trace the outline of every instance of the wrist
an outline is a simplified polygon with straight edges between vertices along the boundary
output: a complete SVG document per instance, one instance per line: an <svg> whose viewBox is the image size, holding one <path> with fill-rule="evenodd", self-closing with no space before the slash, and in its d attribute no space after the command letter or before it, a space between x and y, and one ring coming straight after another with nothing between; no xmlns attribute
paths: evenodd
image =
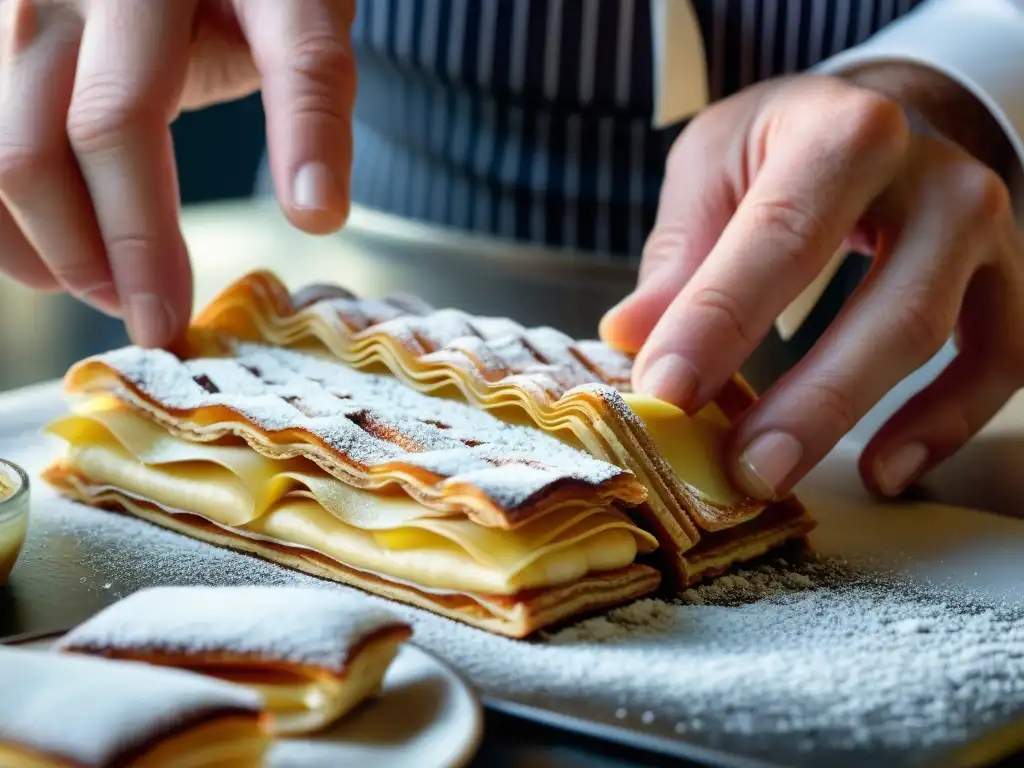
<svg viewBox="0 0 1024 768"><path fill-rule="evenodd" d="M907 62L880 62L863 66L838 75L842 79L855 85L875 91L904 106L912 120L921 118L936 131L965 150L1000 174L1005 179L1009 179L1016 169L1018 162L1013 145L988 108L969 91L940 72L925 66Z"/></svg>

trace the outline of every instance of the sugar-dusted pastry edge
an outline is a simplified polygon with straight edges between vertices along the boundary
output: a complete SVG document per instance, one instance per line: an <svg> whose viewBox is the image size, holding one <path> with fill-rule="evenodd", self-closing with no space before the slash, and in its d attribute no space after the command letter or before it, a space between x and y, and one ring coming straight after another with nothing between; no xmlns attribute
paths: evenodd
<svg viewBox="0 0 1024 768"><path fill-rule="evenodd" d="M261 673L268 676L265 685L312 685L320 689L320 706L316 709L280 712L269 701L266 706L267 729L275 736L284 736L315 733L342 719L354 709L378 694L387 672L404 643L412 636L412 627L405 625L381 630L358 644L359 648L351 654L342 673L321 667L275 662L253 655L215 653L177 654L149 650L141 646L135 650L117 649L106 650L90 646L60 645L54 650L63 653L142 663L206 675L245 687L246 683L233 678L230 674ZM274 673L280 676L273 681ZM373 679L365 679L368 673Z"/></svg>
<svg viewBox="0 0 1024 768"><path fill-rule="evenodd" d="M91 766L131 766L139 768L168 765L167 756L190 755L189 766L259 765L270 746L270 719L259 696L251 691L183 670L167 670L136 663L67 655L39 649L0 646L7 700L1 708L5 715L4 738L0 738L0 763L4 765L87 768ZM102 706L90 710L90 703L103 689L109 693ZM242 763L224 763L225 751L246 758ZM45 709L46 717L25 717L26 710L37 715ZM158 702L152 699L153 690L163 690ZM214 763L211 751L220 757ZM6 762L13 755L18 762Z"/></svg>
<svg viewBox="0 0 1024 768"><path fill-rule="evenodd" d="M205 409L171 409L148 395L114 368L95 358L87 358L71 367L64 379L65 392L72 397L99 395L110 396L141 413L177 437L196 442L212 441L230 435L245 441L253 450L268 458L280 460L301 456L311 461L326 472L357 488L375 489L395 482L420 504L444 514L461 513L487 527L510 528L539 516L565 502L590 501L596 506L609 506L617 502L627 507L643 502L647 491L630 472L610 464L616 471L614 476L597 484L568 479L551 483L544 490L515 507L503 507L473 487L449 482L415 483L406 476L393 473L381 473L364 477L354 472L317 436L299 429L288 430L301 438L290 442L282 442L266 434L243 413L231 410L233 417L211 425L196 424L195 417ZM105 386L96 387L93 378L98 375L110 379ZM457 491L462 499L452 498Z"/></svg>
<svg viewBox="0 0 1024 768"><path fill-rule="evenodd" d="M341 671L324 666L296 663L255 653L241 653L229 651L175 652L148 645L134 645L130 647L107 647L87 642L75 643L70 633L57 641L54 648L57 652L92 656L125 661L141 661L163 667L180 668L201 673L214 669L233 671L251 670L283 674L310 681L325 679L344 683L350 668L364 652L378 643L405 642L413 636L411 625L395 620L397 624L377 630L353 645ZM76 629L87 626L89 619Z"/></svg>
<svg viewBox="0 0 1024 768"><path fill-rule="evenodd" d="M120 757L116 764L128 768L157 768L167 765L167 760L181 750L183 739L202 738L206 730L233 728L243 731L238 735L248 742L245 752L232 766L261 766L274 741L263 718L235 713L221 713L194 722L169 729L167 733ZM15 765L21 768L83 768L82 763L25 745L17 741L0 739L0 765ZM217 758L215 762L189 763L200 768L214 768L225 764L222 758ZM9 757L16 759L16 763L3 762Z"/></svg>

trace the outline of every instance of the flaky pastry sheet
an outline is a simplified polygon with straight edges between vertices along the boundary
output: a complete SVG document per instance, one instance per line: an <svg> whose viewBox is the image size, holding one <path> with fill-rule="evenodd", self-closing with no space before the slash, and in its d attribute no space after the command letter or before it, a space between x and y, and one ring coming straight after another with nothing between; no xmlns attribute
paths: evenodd
<svg viewBox="0 0 1024 768"><path fill-rule="evenodd" d="M409 624L364 597L341 590L324 588L240 586L235 587L153 587L136 592L107 608L61 637L54 648L59 652L97 656L189 670L249 688L261 696L270 717L274 734L310 733L321 729L342 717L380 689L388 666L412 631Z"/></svg>
<svg viewBox="0 0 1024 768"><path fill-rule="evenodd" d="M657 547L657 540L616 509L565 506L512 528L489 528L463 516L439 516L401 492L387 494L348 486L303 458L280 461L265 458L245 446L192 442L172 435L133 410L106 397L84 403L80 413L58 419L47 429L67 442L60 472L80 476L93 492L109 489L172 512L187 512L246 536L309 548L355 569L379 572L428 588L506 594L571 582L594 570L621 568Z"/></svg>

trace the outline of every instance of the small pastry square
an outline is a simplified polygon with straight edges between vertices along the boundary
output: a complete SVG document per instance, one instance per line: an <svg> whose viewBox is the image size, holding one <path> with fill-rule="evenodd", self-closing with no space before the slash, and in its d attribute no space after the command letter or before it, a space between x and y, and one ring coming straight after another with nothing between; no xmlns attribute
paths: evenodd
<svg viewBox="0 0 1024 768"><path fill-rule="evenodd" d="M161 669L142 664L112 661L11 648L0 648L0 765L21 768L215 768L226 766L244 768L261 766L271 740L265 726L260 696L242 687L179 670Z"/></svg>
<svg viewBox="0 0 1024 768"><path fill-rule="evenodd" d="M186 669L234 683L260 694L271 717L271 730L278 734L306 733L322 729L380 690L385 672L412 631L407 623L364 598L335 589L283 587L194 587L154 587L136 592L103 611L62 637L55 648L66 653L86 654Z"/></svg>

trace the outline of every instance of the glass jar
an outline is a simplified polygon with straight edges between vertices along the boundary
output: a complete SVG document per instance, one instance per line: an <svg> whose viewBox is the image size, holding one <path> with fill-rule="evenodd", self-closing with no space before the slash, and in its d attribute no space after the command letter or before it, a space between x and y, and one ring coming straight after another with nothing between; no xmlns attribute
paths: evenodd
<svg viewBox="0 0 1024 768"><path fill-rule="evenodd" d="M0 586L5 584L21 551L28 530L30 503L30 482L26 473L19 467L11 462L0 459Z"/></svg>

